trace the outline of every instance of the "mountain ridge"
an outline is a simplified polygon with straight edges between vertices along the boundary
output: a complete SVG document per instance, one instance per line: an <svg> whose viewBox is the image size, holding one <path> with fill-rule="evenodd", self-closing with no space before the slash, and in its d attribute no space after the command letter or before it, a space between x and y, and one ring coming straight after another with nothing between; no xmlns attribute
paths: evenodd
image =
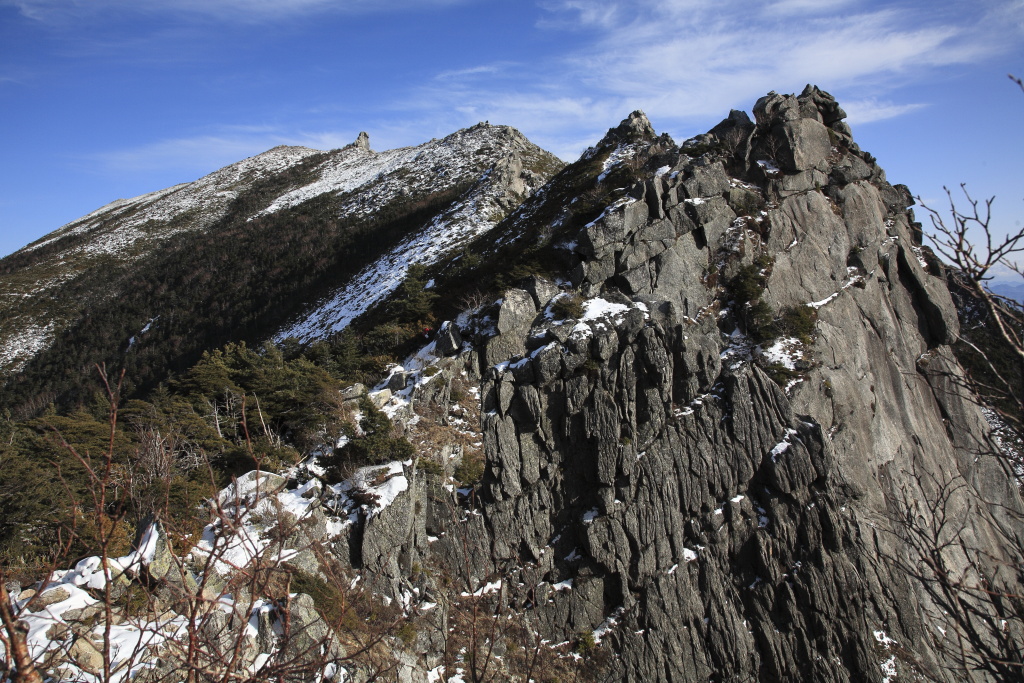
<svg viewBox="0 0 1024 683"><path fill-rule="evenodd" d="M376 238L346 245L344 233L379 225L385 242L417 228L400 222L432 221L437 214L467 202L463 224L485 224L500 216L517 194L527 193L562 164L510 128L480 124L426 144L378 153L369 149L368 139L328 153L283 146L221 169L192 183L112 203L62 228L55 233L0 261L0 290L4 292L0 331L4 354L1 359L8 372L47 351L55 340L74 344L72 327L90 324L82 310L125 308L118 291L132 295L131 281L150 268L140 258L187 274L181 249L211 251L201 244L220 238L215 232L226 230L242 240L263 232L261 247L287 249L287 243L307 241L313 274L292 268L301 285L275 284L294 305L318 293L300 291L312 284L323 288L374 257ZM136 322L117 322L118 330L85 333L104 339L102 357L113 365L122 361L125 343L162 311L128 313ZM247 324L249 339L272 336L273 330L259 333L251 325L271 327L300 312L280 310L279 321ZM180 315L191 315L203 329L204 309L187 312L209 295L195 289L195 304L179 303ZM507 157L514 157L515 172L488 176L484 173ZM477 182L488 201L458 197ZM329 261L339 249L351 254L333 274ZM267 222L281 221L285 235L268 235ZM485 186L498 180L508 187L484 193ZM236 259L222 245L220 261ZM95 275L101 268L109 271L106 279ZM232 339L225 329L219 343ZM232 295L220 294L228 307ZM150 334L160 334L159 323ZM234 286L224 280L221 289Z"/></svg>
<svg viewBox="0 0 1024 683"><path fill-rule="evenodd" d="M736 110L709 132L676 145L637 111L533 193L504 203L502 220L480 220L462 248L418 269L395 257L406 280L365 314L378 319L359 350L344 332L318 344L217 349L154 400L169 403L199 429L233 437L237 451L270 459L290 438L303 458L282 477L249 472L215 498L233 505L230 519L211 513L195 558L223 541L233 554L249 537L261 540L237 562L263 561L320 595L320 614L356 595L401 610L380 660L355 658L325 630L324 651L356 681L394 670L407 680L528 679L543 675L614 681L803 680L807 681L1014 680L1023 657L1024 613L1012 597L1021 595L1024 504L1011 466L952 350L960 323L941 265L922 245L908 189L889 183L874 157L858 147L834 97L810 85L799 95L768 94L753 105L754 119ZM315 600L291 595L291 583L233 586L223 573L169 560L170 534L158 570L145 570L155 586L207 607L232 591L232 608L209 622L214 648L234 625L242 667L275 661L290 645L271 636L296 619L309 624ZM478 176L395 230L365 262L380 263L480 189ZM365 385L335 386L320 372L382 350L407 351L403 365L384 364ZM337 206L326 202L250 221L267 232ZM168 647L148 676L176 675L187 665ZM290 389L302 372L321 382L313 403ZM526 183L511 154L480 175L510 175ZM361 620L338 619L336 633L363 635ZM69 583L96 580L86 561L67 575ZM272 428L301 406L305 422ZM198 391L184 407L167 392ZM254 448L245 422L264 431ZM249 226L249 204L231 230ZM159 533L139 519L141 539ZM342 593L328 594L311 576Z"/></svg>

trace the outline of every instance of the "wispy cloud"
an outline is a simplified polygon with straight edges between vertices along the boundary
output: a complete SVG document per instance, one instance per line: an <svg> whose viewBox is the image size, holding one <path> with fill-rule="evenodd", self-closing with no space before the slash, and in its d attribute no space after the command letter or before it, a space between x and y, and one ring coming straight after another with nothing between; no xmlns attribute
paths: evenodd
<svg viewBox="0 0 1024 683"><path fill-rule="evenodd" d="M590 140L634 108L643 108L659 128L685 137L704 130L695 128L735 107L747 109L768 90L796 92L813 82L848 99L850 116L857 124L897 117L927 105L899 101L900 87L937 74L942 67L980 62L1023 40L1024 2L936 3L925 14L917 0L883 4L854 0L782 0L756 5L740 0L544 0L539 30L570 37L565 52L534 66L500 72L481 67L443 73L444 87L426 86L405 104L417 112L436 106L438 115L462 124L483 118L519 126L533 139L554 141L553 150L565 159L580 153L567 140Z"/></svg>
<svg viewBox="0 0 1024 683"><path fill-rule="evenodd" d="M543 28L574 29L594 27L610 28L621 21L621 8L619 2L608 2L601 0L545 0L538 4L550 13L539 22L539 26Z"/></svg>
<svg viewBox="0 0 1024 683"><path fill-rule="evenodd" d="M302 132L290 132L264 126L230 126L217 133L162 140L150 144L98 153L91 156L88 161L97 163L101 169L118 173L128 172L173 170L196 177L279 145L293 145L325 150L338 148L350 143L355 139L357 132L322 131Z"/></svg>
<svg viewBox="0 0 1024 683"><path fill-rule="evenodd" d="M469 0L176 0L0 0L0 5L14 6L26 17L46 23L60 23L73 19L103 15L113 12L122 13L128 12L150 14L188 14L238 22L262 21L317 12L331 12L347 14L358 14L445 6L459 4Z"/></svg>
<svg viewBox="0 0 1024 683"><path fill-rule="evenodd" d="M813 14L827 14L856 4L855 0L780 0L767 4L765 12L779 16L789 16Z"/></svg>
<svg viewBox="0 0 1024 683"><path fill-rule="evenodd" d="M458 79L463 79L478 76L490 76L498 73L512 65L511 62L498 63L483 65L460 69L441 72L435 76L435 80L444 81Z"/></svg>
<svg viewBox="0 0 1024 683"><path fill-rule="evenodd" d="M894 118L929 106L923 103L895 104L891 102L879 101L875 99L865 99L863 100L847 100L841 104L848 115L847 120L852 124L864 124Z"/></svg>

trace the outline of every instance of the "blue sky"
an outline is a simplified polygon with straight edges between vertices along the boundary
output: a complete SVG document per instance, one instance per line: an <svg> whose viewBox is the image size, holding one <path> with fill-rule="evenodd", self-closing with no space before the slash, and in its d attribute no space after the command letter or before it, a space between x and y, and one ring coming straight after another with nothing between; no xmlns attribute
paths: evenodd
<svg viewBox="0 0 1024 683"><path fill-rule="evenodd" d="M1009 230L1024 228L1024 186L1020 161L1024 143L1024 95L1006 74L1024 75L1024 0L1007 1L711 0L0 0L0 255L7 254L107 202L185 182L281 143L328 149L346 144L366 129L376 150L416 144L483 120L515 126L538 144L570 161L636 107L645 110L656 128L680 140L705 131L735 108L749 110L766 91L797 92L810 82L837 96L862 147L877 156L892 182L902 182L937 206L943 203L942 186L964 183L978 196L996 195L996 223Z"/></svg>

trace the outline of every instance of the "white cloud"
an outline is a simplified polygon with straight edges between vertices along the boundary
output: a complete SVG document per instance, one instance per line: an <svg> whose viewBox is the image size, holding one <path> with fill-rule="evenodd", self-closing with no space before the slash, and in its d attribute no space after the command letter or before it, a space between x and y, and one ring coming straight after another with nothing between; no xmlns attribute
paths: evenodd
<svg viewBox="0 0 1024 683"><path fill-rule="evenodd" d="M842 103L843 108L848 114L847 121L852 124L864 124L894 118L927 107L925 103L896 104L871 98L862 100L848 100Z"/></svg>
<svg viewBox="0 0 1024 683"><path fill-rule="evenodd" d="M79 18L103 15L112 12L129 12L149 14L186 14L239 22L261 21L316 12L331 12L349 14L357 14L453 5L471 0L0 0L0 5L14 6L26 17L46 23L59 23Z"/></svg>
<svg viewBox="0 0 1024 683"><path fill-rule="evenodd" d="M263 126L232 126L220 133L164 140L131 148L99 153L92 156L92 160L108 171L120 172L177 170L186 173L201 175L280 145L302 146L324 150L339 148L355 140L357 132L320 131L310 132L286 132Z"/></svg>
<svg viewBox="0 0 1024 683"><path fill-rule="evenodd" d="M562 54L522 68L491 71L485 66L444 73L444 89L429 85L404 103L411 112L422 113L434 108L438 118L462 126L483 119L514 125L564 158L574 158L586 145L569 141L593 140L635 107L645 110L656 126L682 138L703 131L733 108L748 109L766 91L798 92L809 82L836 93L856 124L900 116L927 105L899 101L901 87L934 77L944 67L977 63L1021 42L1021 2L1012 11L1003 3L985 0L969 5L951 1L932 4L925 13L916 1L870 3L865 0L781 0L756 4L741 0L550 0L540 4L546 14L537 27L567 42Z"/></svg>
<svg viewBox="0 0 1024 683"><path fill-rule="evenodd" d="M783 16L814 14L823 14L835 11L855 4L855 0L780 0L769 3L765 9L765 13L770 15Z"/></svg>
<svg viewBox="0 0 1024 683"><path fill-rule="evenodd" d="M539 2L540 6L552 13L541 21L539 25L546 28L582 28L596 26L608 28L620 21L621 14L618 2L607 2L600 0L551 0L546 2ZM559 13L572 12L571 16L559 16Z"/></svg>
<svg viewBox="0 0 1024 683"><path fill-rule="evenodd" d="M509 62L482 65L466 68L441 72L435 76L436 80L442 81L467 78L477 76L491 76L497 74L513 64Z"/></svg>
<svg viewBox="0 0 1024 683"><path fill-rule="evenodd" d="M158 142L148 146L105 154L98 158L108 168L160 168L169 165L210 170L279 144L300 144L323 149L350 143L360 127L370 131L376 149L415 143L482 120L517 126L536 143L570 160L633 109L645 109L657 128L681 139L705 130L733 108L750 109L756 99L768 91L797 92L807 83L815 83L839 96L853 123L861 124L900 116L927 106L923 101L901 102L899 88L934 74L939 67L978 62L1020 40L1023 2L1012 7L985 0L967 6L950 0L934 3L925 14L915 0L878 4L860 0L782 0L758 3L732 0L542 0L544 17L537 26L559 48L537 59L509 62L479 60L440 72L414 90L401 92L389 105L369 104L343 112L355 128L347 132L289 133L276 129L247 131L237 128L209 135ZM277 12L334 11L340 3L326 0L163 0L94 0L101 7L145 6L226 15L234 11L267 18ZM378 11L429 4L435 6L476 0L380 0L372 5ZM73 0L17 0L20 7L82 7ZM371 11L370 0L347 2L347 11ZM373 120L356 117L374 110Z"/></svg>

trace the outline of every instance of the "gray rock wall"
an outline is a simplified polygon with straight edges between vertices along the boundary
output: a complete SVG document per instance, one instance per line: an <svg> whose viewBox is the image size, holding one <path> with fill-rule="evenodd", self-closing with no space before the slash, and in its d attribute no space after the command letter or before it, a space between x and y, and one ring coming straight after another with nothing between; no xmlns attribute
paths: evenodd
<svg viewBox="0 0 1024 683"><path fill-rule="evenodd" d="M502 577L501 600L514 610L530 609L545 638L557 643L599 629L615 653L600 680L645 681L803 681L962 680L969 665L976 680L997 680L999 673L983 669L1000 637L998 617L978 594L959 593L988 625L968 644L981 658L967 663L957 641L958 624L940 582L1018 592L1022 503L1011 474L990 440L988 427L948 346L958 335L956 311L941 278L921 264L907 188L889 185L873 157L859 150L832 96L810 87L798 97L770 94L754 105L755 123L740 112L664 159L662 139L650 148L649 173L576 236L572 286L586 299L603 296L610 314L555 321L548 303L559 290L536 280L503 296L492 337L468 358L480 364L485 475L470 497L430 484L414 493L427 507L428 529L416 528L406 506L380 539L370 527L362 545L439 564L474 586ZM750 307L734 299L728 282L754 263L765 285L760 298L774 313L814 305L814 334L797 344L801 357L782 379L748 335ZM654 135L636 113L601 143L612 146ZM402 572L390 554L384 573Z"/></svg>
<svg viewBox="0 0 1024 683"><path fill-rule="evenodd" d="M645 302L648 314L635 307L612 324L589 323L591 333L571 335L516 362L545 324L519 292L510 293L509 325L483 356L512 363L485 373L483 407L487 470L481 490L482 520L474 523L490 555L473 564L480 580L501 569L514 587L527 572L553 584L572 578L572 590L552 591L538 612L550 638L567 639L614 616L612 679L633 681L779 680L880 681L890 672L959 681L951 625L919 565L918 531L943 525L969 548L947 547L948 566L995 577L1016 549L1005 542L1022 508L1012 479L988 440L989 430L946 345L958 335L956 312L942 282L917 261L907 192L889 185L871 157L858 150L832 97L810 88L799 97L770 95L755 106L756 125L740 115L723 122L725 153L692 159L681 153L673 170L636 185L628 199L579 232L574 282L584 295ZM749 358L728 354L731 327L739 316L708 274L729 276L761 253L771 258L763 299L777 311L817 303L814 341L805 349L802 380L785 391ZM764 214L737 213L751 204L746 194L766 205ZM968 548L982 549L991 559L968 564ZM531 591L522 588L509 602L524 605Z"/></svg>

